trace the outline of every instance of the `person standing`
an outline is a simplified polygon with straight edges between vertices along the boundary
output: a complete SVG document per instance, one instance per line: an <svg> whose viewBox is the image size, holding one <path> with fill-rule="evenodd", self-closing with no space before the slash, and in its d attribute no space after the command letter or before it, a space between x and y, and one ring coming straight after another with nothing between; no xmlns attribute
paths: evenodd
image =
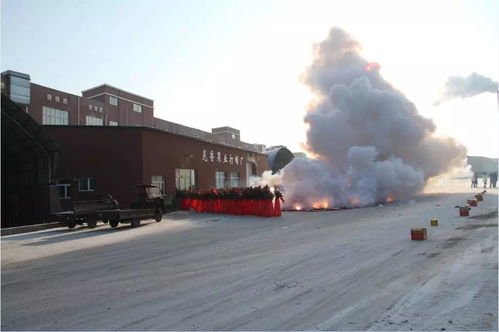
<svg viewBox="0 0 499 332"><path fill-rule="evenodd" d="M471 187L472 188L476 188L478 184L478 175L475 171L472 178Z"/></svg>
<svg viewBox="0 0 499 332"><path fill-rule="evenodd" d="M276 189L274 192L275 198L273 215L276 216L281 216L281 202L284 203L284 199L282 193L278 190Z"/></svg>
<svg viewBox="0 0 499 332"><path fill-rule="evenodd" d="M498 173L497 171L496 171L492 173L490 181L491 188L496 188Z"/></svg>
<svg viewBox="0 0 499 332"><path fill-rule="evenodd" d="M482 180L483 178L484 189L488 188L487 187L487 173L484 172L483 175Z"/></svg>

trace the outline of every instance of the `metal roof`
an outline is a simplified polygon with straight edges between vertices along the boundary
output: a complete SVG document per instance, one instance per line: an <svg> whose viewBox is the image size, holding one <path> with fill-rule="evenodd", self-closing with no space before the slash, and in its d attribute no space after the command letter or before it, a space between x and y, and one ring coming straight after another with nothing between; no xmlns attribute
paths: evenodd
<svg viewBox="0 0 499 332"><path fill-rule="evenodd" d="M30 75L28 74L23 73L10 70L8 70L1 73L2 76L11 75L9 76L14 76L30 80Z"/></svg>
<svg viewBox="0 0 499 332"><path fill-rule="evenodd" d="M51 171L55 173L56 158L61 149L58 145L43 129L38 123L21 108L12 101L6 95L2 94L1 99L1 113L2 145L2 163L11 167L24 167L25 165L33 163L37 159L48 159L51 164Z"/></svg>

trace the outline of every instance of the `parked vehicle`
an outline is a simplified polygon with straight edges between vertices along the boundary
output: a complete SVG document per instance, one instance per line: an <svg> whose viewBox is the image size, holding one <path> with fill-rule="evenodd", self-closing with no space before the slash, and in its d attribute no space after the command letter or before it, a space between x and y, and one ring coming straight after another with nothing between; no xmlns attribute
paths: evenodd
<svg viewBox="0 0 499 332"><path fill-rule="evenodd" d="M165 211L165 207L164 198L159 188L160 187L149 185L136 185L136 194L137 200L131 203L129 209L117 209L113 211L105 212L108 218L109 223L111 227L115 228L121 223L130 223L132 227L136 227L140 225L141 220L148 219L154 219L158 222L162 220L162 215Z"/></svg>
<svg viewBox="0 0 499 332"><path fill-rule="evenodd" d="M151 185L136 185L136 192L137 200L130 204L130 209L120 209L119 202L113 199L111 195L108 195L104 198L88 201L74 201L73 211L66 211L51 214L53 221L64 222L69 228L73 228L78 224L83 225L85 222L89 228L95 228L99 220L108 224L115 229L120 223L130 223L132 227L136 227L140 225L141 220L148 219L155 219L158 223L162 218L162 214L166 211L165 200L159 188Z"/></svg>

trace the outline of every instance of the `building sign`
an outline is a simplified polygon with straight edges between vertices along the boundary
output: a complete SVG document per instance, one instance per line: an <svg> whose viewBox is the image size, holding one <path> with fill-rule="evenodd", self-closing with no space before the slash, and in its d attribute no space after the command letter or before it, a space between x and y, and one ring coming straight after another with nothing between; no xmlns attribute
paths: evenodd
<svg viewBox="0 0 499 332"><path fill-rule="evenodd" d="M213 162L222 163L228 163L232 165L242 165L244 157L240 157L237 155L233 156L232 154L226 155L228 154L223 154L217 150L216 154L213 150L210 150L209 152L205 149L203 149L202 156L202 160L206 162L208 162L215 163Z"/></svg>

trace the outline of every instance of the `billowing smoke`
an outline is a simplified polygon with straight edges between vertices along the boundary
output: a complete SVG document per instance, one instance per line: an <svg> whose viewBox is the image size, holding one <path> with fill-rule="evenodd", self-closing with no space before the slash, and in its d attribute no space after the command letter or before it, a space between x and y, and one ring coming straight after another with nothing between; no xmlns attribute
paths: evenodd
<svg viewBox="0 0 499 332"><path fill-rule="evenodd" d="M282 185L282 178L280 174L279 173L273 174L272 171L268 170L269 171L264 171L262 175L260 176L254 176L250 177L249 184L254 187L258 186L262 186L268 185L272 187L278 186Z"/></svg>
<svg viewBox="0 0 499 332"><path fill-rule="evenodd" d="M457 165L463 165L466 154L465 148L451 138L437 138L433 136L436 127L432 121L419 115L414 104L381 77L378 64L369 62L361 57L359 43L340 28L332 28L326 40L315 46L315 59L303 76L304 82L309 85L316 97L303 121L308 125L306 149L315 159L295 159L283 169L282 176L287 208L300 206L304 208L318 207L365 206L381 202L410 198L422 190L429 178L447 171Z"/></svg>
<svg viewBox="0 0 499 332"><path fill-rule="evenodd" d="M498 88L498 83L489 78L473 72L472 74L467 77L457 76L453 76L449 77L443 90L441 99L435 102L435 105L439 105L440 103L451 99L472 97L479 94L488 92L492 93L496 93Z"/></svg>

